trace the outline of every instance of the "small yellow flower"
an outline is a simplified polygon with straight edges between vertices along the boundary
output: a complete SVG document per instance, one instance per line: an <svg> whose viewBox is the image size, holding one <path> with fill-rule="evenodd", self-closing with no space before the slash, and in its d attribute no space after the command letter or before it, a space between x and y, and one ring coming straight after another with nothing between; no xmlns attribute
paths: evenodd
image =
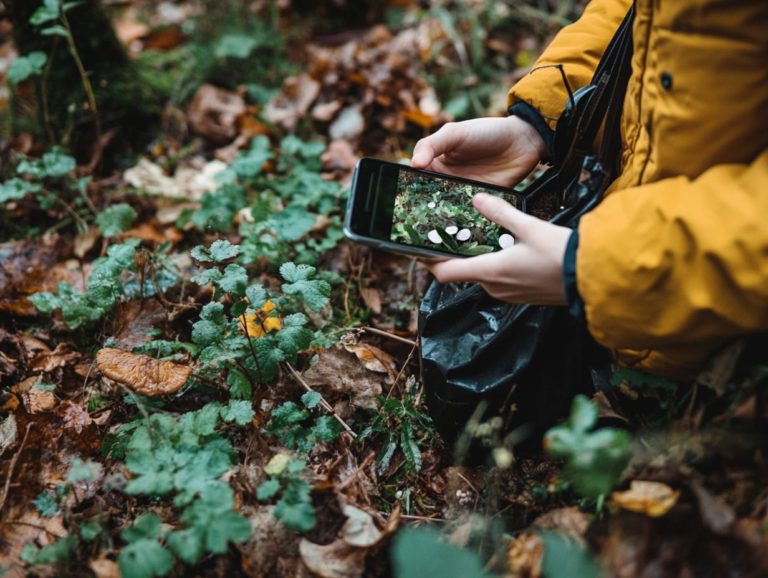
<svg viewBox="0 0 768 578"><path fill-rule="evenodd" d="M249 337L261 337L267 333L274 331L278 331L283 328L280 318L276 315L270 315L276 308L275 304L271 301L267 301L263 307L257 312L249 315L245 315L245 324L241 321L241 325L245 330Z"/></svg>

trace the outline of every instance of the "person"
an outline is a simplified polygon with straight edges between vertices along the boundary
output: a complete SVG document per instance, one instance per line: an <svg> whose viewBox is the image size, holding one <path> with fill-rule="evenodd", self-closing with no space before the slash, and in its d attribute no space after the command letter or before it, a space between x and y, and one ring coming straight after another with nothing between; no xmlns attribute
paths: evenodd
<svg viewBox="0 0 768 578"><path fill-rule="evenodd" d="M476 281L491 295L509 302L566 305L577 315L583 315L594 339L612 351L618 364L681 382L691 381L712 355L726 343L741 336L768 330L768 1L681 0L674 2L635 0L632 73L622 108L620 174L604 195L603 201L582 219L574 231L525 215L497 197L478 195L473 199L477 211L508 230L517 238L513 247L491 254L428 265L439 282ZM509 186L521 181L548 154L556 121L566 105L567 92L556 64L561 65L573 90L588 83L603 52L630 6L629 0L592 0L579 20L561 30L532 68L509 92L509 117L475 119L446 125L416 144L411 166Z"/></svg>

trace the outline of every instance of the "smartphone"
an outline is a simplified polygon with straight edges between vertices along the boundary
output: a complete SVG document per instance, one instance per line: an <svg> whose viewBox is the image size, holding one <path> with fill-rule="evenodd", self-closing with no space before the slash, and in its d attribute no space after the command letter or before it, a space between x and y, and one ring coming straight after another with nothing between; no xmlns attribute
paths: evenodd
<svg viewBox="0 0 768 578"><path fill-rule="evenodd" d="M359 160L355 168L345 217L344 232L351 240L401 254L433 259L474 256L503 249L514 244L514 239L510 233L477 213L472 204L473 195L482 192L499 196L517 208L522 209L523 198L515 190L453 176L413 168L399 164L366 157Z"/></svg>

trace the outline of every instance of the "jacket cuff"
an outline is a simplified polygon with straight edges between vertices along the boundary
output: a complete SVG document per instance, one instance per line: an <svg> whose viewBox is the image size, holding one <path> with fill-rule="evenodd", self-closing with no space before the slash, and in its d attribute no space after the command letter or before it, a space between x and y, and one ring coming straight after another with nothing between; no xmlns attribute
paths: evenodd
<svg viewBox="0 0 768 578"><path fill-rule="evenodd" d="M582 321L586 322L584 303L578 291L576 276L576 257L579 241L579 236L578 229L574 229L567 242L563 265L563 273L565 293L567 301L569 313L576 318Z"/></svg>
<svg viewBox="0 0 768 578"><path fill-rule="evenodd" d="M547 149L547 153L541 162L550 162L553 145L554 132L549 126L539 111L535 108L526 102L521 101L512 105L508 110L509 114L518 117L532 125L537 132L542 137Z"/></svg>

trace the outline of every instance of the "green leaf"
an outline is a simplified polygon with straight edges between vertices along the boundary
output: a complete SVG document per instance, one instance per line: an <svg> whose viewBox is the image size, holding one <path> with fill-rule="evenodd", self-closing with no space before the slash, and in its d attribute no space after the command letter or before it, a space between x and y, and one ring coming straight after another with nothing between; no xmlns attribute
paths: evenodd
<svg viewBox="0 0 768 578"><path fill-rule="evenodd" d="M27 544L24 548L21 555L22 560L32 565L43 565L50 564L65 563L69 561L77 546L77 537L71 534L41 548L37 548L32 544Z"/></svg>
<svg viewBox="0 0 768 578"><path fill-rule="evenodd" d="M199 527L193 527L169 533L167 540L167 545L180 559L189 564L194 564L199 560L203 552L203 539Z"/></svg>
<svg viewBox="0 0 768 578"><path fill-rule="evenodd" d="M312 409L319 405L322 399L321 394L315 391L308 391L301 396L301 401L308 409Z"/></svg>
<svg viewBox="0 0 768 578"><path fill-rule="evenodd" d="M259 44L259 40L250 35L240 34L226 34L219 39L214 48L214 53L215 57L220 59L229 58L245 59L249 57L253 51Z"/></svg>
<svg viewBox="0 0 768 578"><path fill-rule="evenodd" d="M79 458L75 458L73 461L68 474L67 481L68 483L72 484L84 481L93 481L96 477L100 475L103 469L102 465L96 462L90 461L84 461Z"/></svg>
<svg viewBox="0 0 768 578"><path fill-rule="evenodd" d="M218 554L226 554L229 543L241 543L250 539L251 533L251 527L250 523L244 516L232 511L228 511L220 514L210 520L206 527L205 534L205 543L207 551Z"/></svg>
<svg viewBox="0 0 768 578"><path fill-rule="evenodd" d="M78 533L82 539L88 542L92 541L96 538L102 533L103 529L100 523L93 521L88 521L82 523L78 525Z"/></svg>
<svg viewBox="0 0 768 578"><path fill-rule="evenodd" d="M204 262L221 264L238 256L240 252L239 246L233 244L226 240L215 240L208 249L202 246L196 246L191 253L192 257L199 262Z"/></svg>
<svg viewBox="0 0 768 578"><path fill-rule="evenodd" d="M255 350L259 363L259 368L261 372L261 377L263 381L268 381L272 379L276 376L280 363L285 360L285 354L277 345L275 340L271 334L260 338L251 340ZM250 365L251 361L250 357L245 360Z"/></svg>
<svg viewBox="0 0 768 578"><path fill-rule="evenodd" d="M257 499L261 501L265 501L270 499L277 495L277 494L280 489L280 483L278 479L273 478L263 482L259 486L256 491L256 495Z"/></svg>
<svg viewBox="0 0 768 578"><path fill-rule="evenodd" d="M410 422L405 422L402 427L400 433L400 445L403 452L410 467L417 473L421 470L422 462L421 453L416 442L414 440L412 427Z"/></svg>
<svg viewBox="0 0 768 578"><path fill-rule="evenodd" d="M240 371L236 369L231 369L227 377L227 382L230 387L230 396L239 399L250 400L252 396L252 385L249 379Z"/></svg>
<svg viewBox="0 0 768 578"><path fill-rule="evenodd" d="M329 301L331 289L331 287L326 281L310 279L316 273L316 268L306 265L297 265L291 262L283 264L280 268L281 276L290 283L281 285L283 292L289 295L294 295L304 302L311 310L318 311L322 310Z"/></svg>
<svg viewBox="0 0 768 578"><path fill-rule="evenodd" d="M239 179L245 180L252 179L260 174L266 162L273 157L270 147L269 139L263 135L259 135L251 141L251 145L248 151L239 153L231 165L231 168L235 173Z"/></svg>
<svg viewBox="0 0 768 578"><path fill-rule="evenodd" d="M69 37L69 31L64 26L60 25L52 25L48 27L41 30L40 34L44 36L57 36L65 38Z"/></svg>
<svg viewBox="0 0 768 578"><path fill-rule="evenodd" d="M595 424L598 416L597 406L591 402L588 398L582 395L577 395L572 402L571 412L569 420L573 430L580 432L585 432L592 428Z"/></svg>
<svg viewBox="0 0 768 578"><path fill-rule="evenodd" d="M270 222L279 240L287 242L294 242L300 240L311 231L315 226L317 215L308 211L302 207L290 206L273 215Z"/></svg>
<svg viewBox="0 0 768 578"><path fill-rule="evenodd" d="M171 473L167 471L161 471L157 472L148 472L132 480L127 484L125 489L126 493L133 495L157 495L161 496L169 494L173 489L173 481Z"/></svg>
<svg viewBox="0 0 768 578"><path fill-rule="evenodd" d="M544 543L544 551L542 565L542 574L544 578L560 578L566 576L570 578L597 578L602 575L602 570L589 553L582 548L575 540L568 539L559 534L551 532L545 532L541 534Z"/></svg>
<svg viewBox="0 0 768 578"><path fill-rule="evenodd" d="M132 525L121 532L122 539L128 543L133 543L145 539L156 539L160 538L162 521L159 516L153 513L148 513L140 516L136 520Z"/></svg>
<svg viewBox="0 0 768 578"><path fill-rule="evenodd" d="M47 56L44 52L38 51L34 51L27 55L18 57L12 64L7 73L8 80L11 84L15 85L33 76L40 75L43 71L47 60ZM0 193L0 202L3 196Z"/></svg>
<svg viewBox="0 0 768 578"><path fill-rule="evenodd" d="M443 578L491 578L491 575L484 571L480 558L474 553L444 541L439 533L433 530L417 528L404 528L396 535L391 553L395 578L422 578L426 576L433 576ZM566 573L561 576L571 576Z"/></svg>
<svg viewBox="0 0 768 578"><path fill-rule="evenodd" d="M60 14L60 5L59 0L44 0L42 4L32 15L29 21L32 25L37 26L58 19Z"/></svg>
<svg viewBox="0 0 768 578"><path fill-rule="evenodd" d="M0 203L3 203L14 200L19 200L23 198L29 193L34 193L42 190L42 186L17 178L11 178L0 185Z"/></svg>
<svg viewBox="0 0 768 578"><path fill-rule="evenodd" d="M301 532L305 532L314 528L316 524L316 517L315 510L310 501L291 502L283 498L276 505L274 512L275 517L281 520L287 528Z"/></svg>
<svg viewBox="0 0 768 578"><path fill-rule="evenodd" d="M118 556L118 564L122 578L153 578L166 575L173 569L174 561L173 555L157 541L152 539L141 539L123 548Z"/></svg>
<svg viewBox="0 0 768 578"><path fill-rule="evenodd" d="M222 417L227 423L234 422L242 426L250 423L255 415L250 400L231 400L227 406L222 411Z"/></svg>
<svg viewBox="0 0 768 578"><path fill-rule="evenodd" d="M261 310L269 299L269 296L265 288L259 284L255 284L248 287L246 291L246 297L251 307L256 310Z"/></svg>
<svg viewBox="0 0 768 578"><path fill-rule="evenodd" d="M54 496L49 492L41 492L35 499L33 503L42 516L47 517L52 517L59 511L59 505Z"/></svg>
<svg viewBox="0 0 768 578"><path fill-rule="evenodd" d="M231 294L237 297L244 297L246 289L248 285L248 276L246 271L242 266L234 264L228 264L225 268L222 276L217 283L218 287L223 291Z"/></svg>
<svg viewBox="0 0 768 578"><path fill-rule="evenodd" d="M312 433L317 439L328 442L332 441L337 438L341 431L341 425L333 417L325 415L327 416L320 416L312 429Z"/></svg>
<svg viewBox="0 0 768 578"><path fill-rule="evenodd" d="M121 203L109 207L100 213L96 218L96 223L104 237L114 237L127 230L132 226L138 215L136 211L129 204Z"/></svg>

